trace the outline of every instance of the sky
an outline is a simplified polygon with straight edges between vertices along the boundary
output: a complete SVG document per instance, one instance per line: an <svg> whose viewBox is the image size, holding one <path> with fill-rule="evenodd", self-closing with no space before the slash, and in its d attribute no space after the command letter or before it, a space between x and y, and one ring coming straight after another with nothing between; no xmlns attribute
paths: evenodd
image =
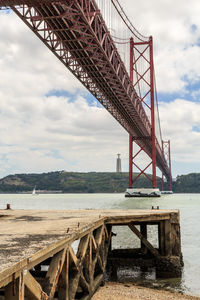
<svg viewBox="0 0 200 300"><path fill-rule="evenodd" d="M128 134L95 100L77 80L41 42L19 18L13 13L0 12L0 173L0 177L18 173L36 173L60 170L84 172L94 171L101 172L111 172L116 170L116 161L117 153L121 153L123 171L128 171ZM163 140L171 140L172 170L173 176L195 172L200 172L200 17L200 0L153 0L149 1L121 0L124 8L135 27L146 36L152 35L154 40L154 62L156 73L157 88Z"/></svg>

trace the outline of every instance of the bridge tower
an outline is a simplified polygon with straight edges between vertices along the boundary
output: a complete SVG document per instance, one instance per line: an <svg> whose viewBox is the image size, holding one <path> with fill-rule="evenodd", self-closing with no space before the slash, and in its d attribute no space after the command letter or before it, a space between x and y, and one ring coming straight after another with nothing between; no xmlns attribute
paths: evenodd
<svg viewBox="0 0 200 300"><path fill-rule="evenodd" d="M157 188L156 167L156 145L155 122L155 115L154 92L154 74L153 51L153 39L151 35L148 41L134 42L133 38L130 39L130 79L140 98L141 103L142 103L146 110L150 112L151 129L150 138L145 136L135 136L129 135L129 192L133 187L134 182L143 174L147 179L151 181L153 190L149 193L156 196L160 196L160 192ZM145 152L147 155L146 146L146 142L149 138L149 145L152 145L152 149L150 158L150 162L142 169L135 161L138 156L141 152ZM133 179L133 166L136 167L137 171L139 170L139 174ZM134 154L133 148L134 142L139 146L139 150ZM145 173L151 165L152 169L152 177ZM143 67L139 70L138 66L141 61L143 61Z"/></svg>

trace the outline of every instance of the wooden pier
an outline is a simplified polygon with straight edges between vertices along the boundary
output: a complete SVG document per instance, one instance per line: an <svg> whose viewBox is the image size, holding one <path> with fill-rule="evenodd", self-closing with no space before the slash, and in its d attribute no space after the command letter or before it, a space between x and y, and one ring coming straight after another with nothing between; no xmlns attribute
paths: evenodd
<svg viewBox="0 0 200 300"><path fill-rule="evenodd" d="M51 210L47 211L25 210L0 210L0 300L29 300L60 299L58 300L90 299L99 286L103 283L107 262L119 262L120 256L130 260L139 258L139 262L146 259L162 270L180 271L182 263L180 233L179 212L175 210L81 210L59 211ZM135 234L141 242L141 249L124 249L116 251L112 249L112 231L114 226L128 226L131 234ZM149 242L147 234L148 225L156 225L158 229L158 247L156 248Z"/></svg>

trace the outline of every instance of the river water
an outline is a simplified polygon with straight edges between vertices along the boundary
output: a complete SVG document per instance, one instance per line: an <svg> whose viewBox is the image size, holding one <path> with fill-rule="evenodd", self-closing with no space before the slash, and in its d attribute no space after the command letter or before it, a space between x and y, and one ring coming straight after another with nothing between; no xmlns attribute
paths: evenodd
<svg viewBox="0 0 200 300"><path fill-rule="evenodd" d="M200 194L182 194L164 195L160 198L125 198L123 194L41 194L37 196L33 196L30 194L0 194L0 209L5 209L7 203L11 204L12 209L98 209L151 209L152 206L158 206L162 209L179 209L181 216L181 227L182 249L184 264L183 274L181 279L176 279L166 280L156 279L154 271L146 273L141 273L136 270L132 273L128 270L124 274L127 280L149 286L160 287L173 290L174 289L192 295L200 296ZM117 234L117 239L112 241L115 247L124 247L124 245L130 246L131 240L127 237L134 236L125 231L125 229L121 230L116 228ZM119 272L119 276L123 277L123 272Z"/></svg>

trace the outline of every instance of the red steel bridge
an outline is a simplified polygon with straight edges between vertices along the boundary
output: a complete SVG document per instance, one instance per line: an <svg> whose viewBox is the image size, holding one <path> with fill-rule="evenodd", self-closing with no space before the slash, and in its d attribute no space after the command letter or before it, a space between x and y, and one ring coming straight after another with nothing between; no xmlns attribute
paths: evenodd
<svg viewBox="0 0 200 300"><path fill-rule="evenodd" d="M158 110L153 57L153 37L145 37L137 31L125 13L118 0L10 0L0 0L0 9L12 9L17 15L32 31L55 55L126 130L129 134L129 187L132 187L134 181L143 173L152 183L152 187L156 189L156 166L162 173L163 177L168 183L171 190L171 176L170 143L162 141ZM143 161L141 166L135 161L142 151L148 155L148 162L145 166ZM139 170L138 176L133 180L133 166ZM147 174L148 168L152 168L152 177Z"/></svg>

